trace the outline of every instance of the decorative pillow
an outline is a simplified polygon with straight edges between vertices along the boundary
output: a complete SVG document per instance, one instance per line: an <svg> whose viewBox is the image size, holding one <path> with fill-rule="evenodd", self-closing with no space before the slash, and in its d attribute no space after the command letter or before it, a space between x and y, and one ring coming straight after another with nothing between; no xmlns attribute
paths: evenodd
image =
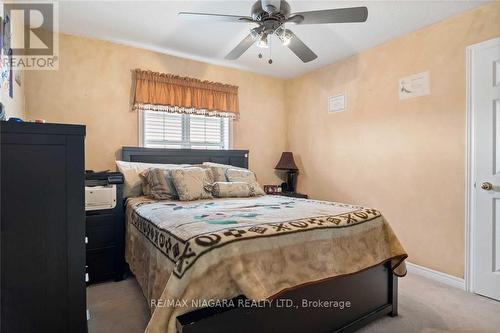
<svg viewBox="0 0 500 333"><path fill-rule="evenodd" d="M200 168L206 170L207 170L209 178L209 182L212 183L216 181L215 178L215 176L213 170L210 166L202 164L194 164L189 166L190 167L195 167Z"/></svg>
<svg viewBox="0 0 500 333"><path fill-rule="evenodd" d="M226 175L228 182L244 182L254 186L255 194L256 196L265 195L265 193L261 187L258 183L255 175L252 171L245 169L226 169Z"/></svg>
<svg viewBox="0 0 500 333"><path fill-rule="evenodd" d="M136 196L140 196L142 193L142 184L141 177L138 175L142 172L150 168L163 168L165 169L182 167L189 166L188 164L181 165L173 164L160 164L150 163L136 162L116 161L117 168L124 176L124 187L123 194L124 198Z"/></svg>
<svg viewBox="0 0 500 333"><path fill-rule="evenodd" d="M159 200L166 199L179 199L178 194L174 185L170 171L174 169L196 167L200 167L209 171L210 183L213 183L213 176L211 170L208 166L198 165L180 164L182 165L165 165L165 167L159 168L165 171L163 174L166 179L166 183L162 180L152 178L148 178L148 173L152 168L145 170L138 175L141 177L143 194ZM151 195L151 187L155 185L155 195ZM162 181L162 184L158 183L158 181ZM157 172L157 176L161 175Z"/></svg>
<svg viewBox="0 0 500 333"><path fill-rule="evenodd" d="M178 195L172 180L171 173L170 175L171 170L167 169L159 168L151 168L141 172L140 176L143 180L143 190L144 194L158 200L177 199Z"/></svg>
<svg viewBox="0 0 500 333"><path fill-rule="evenodd" d="M175 169L170 171L174 185L181 201L187 201L213 198L211 192L205 188L205 186L211 184L211 177L210 170L197 167L189 167L191 168Z"/></svg>
<svg viewBox="0 0 500 333"><path fill-rule="evenodd" d="M214 197L224 198L239 197L250 197L255 196L255 186L245 182L216 182L211 185L208 185Z"/></svg>
<svg viewBox="0 0 500 333"><path fill-rule="evenodd" d="M212 171L214 177L214 181L217 182L227 182L226 173L227 169L229 169L248 170L246 169L237 167L229 165L222 164L209 162L203 162L203 166L205 166L209 167Z"/></svg>
<svg viewBox="0 0 500 333"><path fill-rule="evenodd" d="M148 174L151 169L153 169L154 168L149 168L139 173L139 176L141 180L142 192L142 194L146 196L150 196L151 192L151 187L148 180Z"/></svg>

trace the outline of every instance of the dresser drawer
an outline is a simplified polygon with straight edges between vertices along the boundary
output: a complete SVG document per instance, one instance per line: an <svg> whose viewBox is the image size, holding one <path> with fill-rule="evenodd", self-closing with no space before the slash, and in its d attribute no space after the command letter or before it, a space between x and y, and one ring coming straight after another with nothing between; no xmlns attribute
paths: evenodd
<svg viewBox="0 0 500 333"><path fill-rule="evenodd" d="M102 248L112 246L116 244L115 219L114 215L110 214L103 214L101 215L88 215L86 218L86 235L88 239L87 250L94 249Z"/></svg>
<svg viewBox="0 0 500 333"><path fill-rule="evenodd" d="M93 250L87 250L86 254L86 258L87 270L89 278L89 283L97 282L106 280L114 277L116 270L115 255L116 247L111 247L109 248Z"/></svg>

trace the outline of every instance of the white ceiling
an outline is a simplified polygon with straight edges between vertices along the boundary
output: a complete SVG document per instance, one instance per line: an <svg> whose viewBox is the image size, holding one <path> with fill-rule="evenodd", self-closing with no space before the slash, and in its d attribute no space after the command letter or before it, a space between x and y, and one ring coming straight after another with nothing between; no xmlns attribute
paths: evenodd
<svg viewBox="0 0 500 333"><path fill-rule="evenodd" d="M60 31L71 34L84 36L121 43L187 58L233 67L284 78L294 77L342 59L396 37L421 28L480 5L486 1L458 1L289 1L293 12L356 6L368 6L369 15L366 23L329 24L300 26L289 26L319 57L315 60L306 64L302 63L288 48L281 46L276 39L272 48L273 65L267 63L269 49L260 49L254 45L241 57L235 61L224 60L224 56L246 36L253 24L249 23L198 22L179 19L176 14L180 11L188 11L250 16L251 1L65 1L59 3ZM264 55L263 59L258 58L259 51Z"/></svg>

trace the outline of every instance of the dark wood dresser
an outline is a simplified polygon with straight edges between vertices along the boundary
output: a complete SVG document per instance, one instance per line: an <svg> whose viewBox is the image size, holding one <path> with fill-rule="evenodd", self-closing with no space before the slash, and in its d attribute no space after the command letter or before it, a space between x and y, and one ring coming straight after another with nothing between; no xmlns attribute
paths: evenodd
<svg viewBox="0 0 500 333"><path fill-rule="evenodd" d="M125 263L124 258L124 223L123 188L123 183L112 185L116 187L116 205L113 209L90 210L86 211L86 235L87 239L86 252L86 259L88 278L88 284L112 279L118 281L123 279Z"/></svg>
<svg viewBox="0 0 500 333"><path fill-rule="evenodd" d="M1 142L0 156L1 160L1 255L1 332L28 332L75 333L87 331L86 312L85 268L84 149L85 126L56 124L14 123L0 122Z"/></svg>

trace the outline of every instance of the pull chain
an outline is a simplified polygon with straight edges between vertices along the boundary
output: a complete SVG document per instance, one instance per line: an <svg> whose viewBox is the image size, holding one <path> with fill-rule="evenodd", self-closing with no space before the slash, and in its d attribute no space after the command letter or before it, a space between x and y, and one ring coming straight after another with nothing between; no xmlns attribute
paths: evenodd
<svg viewBox="0 0 500 333"><path fill-rule="evenodd" d="M273 63L272 56L272 35L269 35L269 58L268 63L271 64Z"/></svg>

